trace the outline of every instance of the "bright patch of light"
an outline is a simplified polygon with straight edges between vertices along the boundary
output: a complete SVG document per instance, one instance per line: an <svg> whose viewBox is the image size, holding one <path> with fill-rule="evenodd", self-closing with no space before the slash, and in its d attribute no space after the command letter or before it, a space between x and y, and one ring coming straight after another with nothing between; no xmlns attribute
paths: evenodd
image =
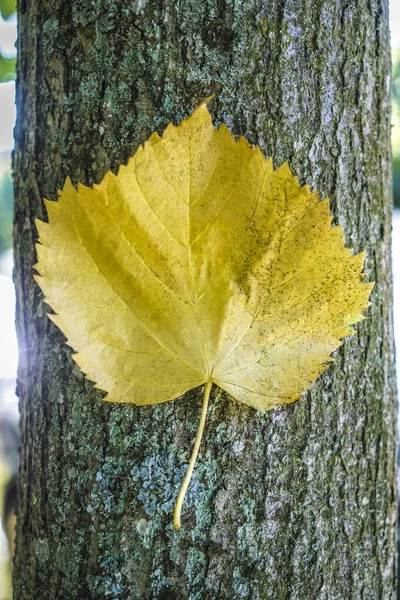
<svg viewBox="0 0 400 600"><path fill-rule="evenodd" d="M391 44L392 48L400 48L400 0L390 0L390 22L391 40Z"/></svg>
<svg viewBox="0 0 400 600"><path fill-rule="evenodd" d="M15 328L15 297L14 286L10 274L0 274L0 329L1 333L0 344L0 378L12 379L16 378L18 356L17 343ZM2 262L3 267L2 272L6 273L10 271L9 263L9 259Z"/></svg>
<svg viewBox="0 0 400 600"><path fill-rule="evenodd" d="M10 151L14 147L13 130L16 114L16 110L14 98L15 98L15 81L9 81L8 82L0 83L0 152Z"/></svg>
<svg viewBox="0 0 400 600"><path fill-rule="evenodd" d="M400 263L400 210L395 210L393 217L392 249L393 271L394 304L394 321L395 339L397 350L397 380L398 388L400 391L400 354L399 356L400 348L400 271L399 267Z"/></svg>

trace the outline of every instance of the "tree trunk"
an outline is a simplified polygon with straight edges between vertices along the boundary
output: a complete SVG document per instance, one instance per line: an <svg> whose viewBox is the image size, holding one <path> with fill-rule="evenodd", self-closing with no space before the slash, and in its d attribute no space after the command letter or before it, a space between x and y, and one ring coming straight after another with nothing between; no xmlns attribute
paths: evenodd
<svg viewBox="0 0 400 600"><path fill-rule="evenodd" d="M179 0L75 0L19 0L18 80L15 168L15 280L17 288L17 323L21 356L18 385L22 433L19 508L14 583L17 600L73 599L276 600L391 600L395 593L395 473L396 419L391 294L390 232L391 228L388 9L386 0ZM197 389L178 400L154 407L108 405L78 370L59 330L51 323L32 275L35 261L35 217L46 218L42 197L55 198L67 175L86 184L99 182L108 169L116 170L154 130L161 132L170 121L178 122L212 92L218 95L211 107L216 125L224 121L235 135L243 135L279 164L288 160L299 178L330 198L335 221L343 226L346 244L356 252L367 249L366 278L376 283L367 317L337 353L335 362L304 397L293 405L262 414L238 404L220 391L214 391L194 480L181 531L173 530L171 513L190 453L201 410L201 390Z"/></svg>

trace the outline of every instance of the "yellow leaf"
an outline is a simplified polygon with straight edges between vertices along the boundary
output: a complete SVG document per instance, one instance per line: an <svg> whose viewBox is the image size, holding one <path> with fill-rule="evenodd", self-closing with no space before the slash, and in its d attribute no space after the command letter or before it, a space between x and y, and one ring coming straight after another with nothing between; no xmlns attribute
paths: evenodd
<svg viewBox="0 0 400 600"><path fill-rule="evenodd" d="M205 102L177 127L169 125L161 138L155 132L117 174L107 173L101 183L91 188L79 185L77 191L68 178L57 202L45 201L50 223L36 222L39 234L37 280L55 314L48 316L61 328L75 352L74 359L90 380L107 393L106 400L144 405L168 401L199 385L208 384L205 405L213 382L239 401L262 411L296 400L327 367L342 338L354 332L349 326L361 319L373 284L363 284L364 254L353 255L344 246L341 227L332 227L328 200L322 200L306 186L300 188L287 163L274 170L272 162L242 138L236 141L226 127L214 128Z"/></svg>

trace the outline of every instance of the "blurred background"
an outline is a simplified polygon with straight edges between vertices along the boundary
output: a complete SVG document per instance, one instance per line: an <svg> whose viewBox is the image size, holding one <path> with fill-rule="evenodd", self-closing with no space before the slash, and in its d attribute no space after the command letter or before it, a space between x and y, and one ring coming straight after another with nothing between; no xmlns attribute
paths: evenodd
<svg viewBox="0 0 400 600"><path fill-rule="evenodd" d="M15 118L14 94L15 90L15 72L16 52L15 48L16 28L16 0L0 0L0 255L0 515L3 527L0 527L0 600L11 600L10 579L10 565L9 556L14 526L13 508L15 504L18 440L18 406L15 394L15 386L17 363L17 346L14 325L14 308L15 300L12 279L12 213L13 193L11 171L11 154L13 147L13 130ZM391 23L393 68L392 99L393 191L395 208L393 223L393 265L398 265L400 261L400 0L391 0ZM400 347L400 269L394 270L395 284L395 327L397 346ZM400 368L397 375L400 383Z"/></svg>
<svg viewBox="0 0 400 600"><path fill-rule="evenodd" d="M18 406L15 394L15 383L17 363L17 346L14 325L14 291L12 281L12 214L13 192L11 172L11 154L13 146L13 129L15 118L15 107L14 103L16 51L15 47L16 31L16 0L0 0L0 217L0 515L3 527L0 526L0 600L7 600L11 599L9 554L13 535L16 486L15 478L18 465L17 455L18 447Z"/></svg>

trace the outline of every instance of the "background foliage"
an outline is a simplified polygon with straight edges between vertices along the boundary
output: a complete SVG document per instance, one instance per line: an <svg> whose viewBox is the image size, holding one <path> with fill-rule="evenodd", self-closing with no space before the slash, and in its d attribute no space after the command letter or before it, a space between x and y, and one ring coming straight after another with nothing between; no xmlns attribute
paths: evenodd
<svg viewBox="0 0 400 600"><path fill-rule="evenodd" d="M3 19L6 20L13 15L16 11L16 1L14 0L0 0L0 12Z"/></svg>
<svg viewBox="0 0 400 600"><path fill-rule="evenodd" d="M15 78L16 62L15 57L10 57L6 55L0 51L0 82L8 81ZM3 20L7 20L13 17L16 11L16 4L15 0L0 0L0 13ZM1 39L0 42L1 45Z"/></svg>
<svg viewBox="0 0 400 600"><path fill-rule="evenodd" d="M9 152L2 152L0 155L0 254L12 246L12 218L13 188L10 164L10 156ZM15 78L16 61L15 57L3 56L0 51L0 85L4 82L9 81ZM2 19L7 20L13 17L16 11L16 0L0 0L0 12ZM1 117L6 119L6 114Z"/></svg>
<svg viewBox="0 0 400 600"><path fill-rule="evenodd" d="M0 175L0 254L12 246L12 214L13 192L13 186L11 173L9 168L5 168Z"/></svg>

